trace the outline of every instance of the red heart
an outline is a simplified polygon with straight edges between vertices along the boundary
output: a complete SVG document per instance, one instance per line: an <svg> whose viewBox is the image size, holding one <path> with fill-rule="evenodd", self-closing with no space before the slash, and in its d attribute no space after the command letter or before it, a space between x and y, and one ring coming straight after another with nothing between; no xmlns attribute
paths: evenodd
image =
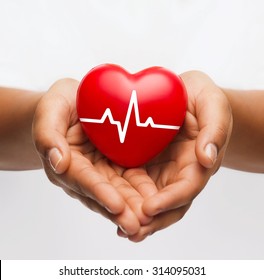
<svg viewBox="0 0 264 280"><path fill-rule="evenodd" d="M185 88L180 78L170 71L160 67L151 67L135 74L131 74L119 66L110 64L104 64L94 68L84 77L79 86L77 98L77 111L82 126L89 139L97 148L103 154L116 163L125 167L134 167L142 165L151 159L165 148L178 132L183 123L186 111L187 101L187 96Z"/></svg>

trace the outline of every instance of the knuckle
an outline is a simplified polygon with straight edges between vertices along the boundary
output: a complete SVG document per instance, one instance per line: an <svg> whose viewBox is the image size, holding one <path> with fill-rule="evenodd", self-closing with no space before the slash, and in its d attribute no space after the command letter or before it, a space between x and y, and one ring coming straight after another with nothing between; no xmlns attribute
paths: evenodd
<svg viewBox="0 0 264 280"><path fill-rule="evenodd" d="M217 141L216 143L218 147L217 146L218 150L221 149L221 148L225 143L228 137L228 128L226 127L221 126L217 126L215 129L215 134Z"/></svg>

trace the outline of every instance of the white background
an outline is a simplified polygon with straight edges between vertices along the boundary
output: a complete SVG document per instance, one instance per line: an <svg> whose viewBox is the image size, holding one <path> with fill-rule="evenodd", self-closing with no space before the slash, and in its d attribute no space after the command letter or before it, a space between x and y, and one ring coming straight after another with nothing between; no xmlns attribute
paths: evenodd
<svg viewBox="0 0 264 280"><path fill-rule="evenodd" d="M45 90L56 80L63 77L72 77L80 80L90 68L98 64L108 62L119 64L132 72L154 65L161 65L179 73L193 69L198 69L208 73L220 86L244 89L251 88L264 88L264 2L260 0L199 0L126 1L36 0L0 0L0 85L37 90ZM0 259L182 259L260 259L264 257L264 203L264 176L260 174L250 174L222 168L210 181L204 191L199 195L182 221L138 244L116 237L115 226L100 216L85 208L78 202L66 196L61 190L50 183L42 170L22 172L0 172Z"/></svg>

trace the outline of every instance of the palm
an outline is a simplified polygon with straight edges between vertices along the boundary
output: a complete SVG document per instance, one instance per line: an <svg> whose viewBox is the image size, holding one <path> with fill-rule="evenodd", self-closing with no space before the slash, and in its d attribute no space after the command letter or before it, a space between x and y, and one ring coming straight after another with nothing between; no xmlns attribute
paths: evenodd
<svg viewBox="0 0 264 280"><path fill-rule="evenodd" d="M140 232L136 236L131 238L133 240L142 240L148 233L157 231L168 226L182 218L191 205L192 201L200 192L203 189L210 177L220 165L225 149L220 153L217 163L213 168L205 168L198 159L197 153L198 137L203 127L204 118L202 118L197 109L200 108L204 109L199 102L201 103L198 97L201 92L203 92L204 86L201 82L200 76L198 83L195 79L189 84L188 93L189 98L186 116L184 124L180 132L162 153L150 162L144 167L145 173L145 181L148 176L155 185L157 193L153 196L147 197L143 203L143 211L148 215L155 217L150 224L142 227ZM225 120L227 127L226 131L229 131L228 127L233 126L228 119L230 118L228 113ZM221 100L217 98L220 107L221 102L226 103L224 96ZM211 86L213 91L214 85L209 84L206 77L201 77L206 80L205 82ZM227 134L223 140L227 141L230 135Z"/></svg>
<svg viewBox="0 0 264 280"><path fill-rule="evenodd" d="M212 174L221 163L230 135L232 127L232 117L228 101L218 87L211 81L209 77L199 72L187 72L181 75L187 88L188 96L188 108L184 124L180 132L164 151L143 167L130 169L125 169L110 162L95 148L83 133L76 113L75 94L79 82L65 80L55 83L39 106L35 123L35 136L38 148L44 159L43 163L50 180L63 188L68 194L81 200L86 206L110 219L115 223L124 228L128 234L124 234L119 229L119 235L127 236L134 241L142 240L151 233L166 227L179 220L189 208L194 197L201 191ZM59 145L65 156L59 166L60 172L55 174L45 156L46 149ZM205 152L205 146L209 143L213 143L219 150L216 164ZM50 110L50 104L59 104L57 110L50 114L42 114ZM57 135L54 140L49 135Z"/></svg>
<svg viewBox="0 0 264 280"><path fill-rule="evenodd" d="M195 116L189 111L186 116L185 124L181 131L163 152L153 160L143 167L130 169L126 169L112 163L97 150L87 138L84 134L78 121L68 130L66 137L71 148L72 158L71 168L73 173L79 174L77 184L75 181L75 188L80 192L78 198L90 208L106 216L116 223L115 217L111 215L93 199L96 197L103 200L106 198L100 192L100 188L91 195L91 190L89 190L88 199L81 178L94 174L100 180L101 184L110 184L119 192L127 203L130 209L135 213L140 222L141 226L150 227L155 220L150 223L151 219L142 212L142 206L146 200L155 194L163 190L170 192L172 188L175 189L174 182L180 182L178 190L178 207L173 214L174 218L173 221L178 220L178 213L188 208L191 201L184 201L183 191L184 181L189 180L192 173L205 172L198 162L194 152L198 126ZM166 199L165 204L165 208L175 208L175 198L169 206L170 200ZM155 203L151 205L153 213L150 215L155 214L157 205ZM196 195L200 190L195 189L187 190ZM134 241L139 237L135 236ZM172 211L168 215L172 216ZM159 219L160 215L156 217Z"/></svg>
<svg viewBox="0 0 264 280"><path fill-rule="evenodd" d="M149 227L160 217L159 213L161 208L168 210L168 215L174 216L168 220L171 223L179 219L185 212L189 206L192 200L201 190L210 176L209 172L199 164L195 152L196 139L199 131L199 127L195 113L189 104L184 125L180 132L162 153L143 167L130 169L123 168L111 162L99 152L85 136L77 119L74 120L74 124L68 131L66 137L71 148L72 158L72 162L71 166L73 174L79 174L78 179L75 185L80 193L78 198L81 200L90 208L101 213L117 223L114 216L110 215L99 203L108 204L107 198L113 197L109 190L107 197L106 197L99 186L98 181L101 185L108 184L114 187L117 192L121 195L130 208L131 212L135 213L141 225ZM97 178L94 182L89 182L89 186L97 184L98 190L94 188L87 191L84 187L82 179L91 175ZM145 202L145 210L149 216L158 216L149 224L151 220L142 210L142 206ZM165 197L155 201L151 200L153 195L159 193L160 197ZM199 180L199 184L193 185L191 180Z"/></svg>
<svg viewBox="0 0 264 280"><path fill-rule="evenodd" d="M78 199L91 209L102 214L123 228L130 235L137 233L141 225L149 223L151 218L144 214L141 207L144 199L144 195L150 195L154 193L156 189L155 186L149 177L145 180L141 170L135 171L126 170L108 161L91 143L84 134L81 128L76 111L76 93L78 86L78 81L66 79L56 82L44 96L38 106L35 116L33 137L37 148L41 156L46 173L51 182L63 188L64 191L71 196ZM48 157L50 149L56 147L64 153L62 159L57 166L55 170ZM137 190L147 190L145 192ZM140 181L143 180L144 184Z"/></svg>
<svg viewBox="0 0 264 280"><path fill-rule="evenodd" d="M67 173L61 176L67 176L63 179L68 182L66 192L72 196L77 198L91 209L102 214L117 224L126 223L126 230L138 220L138 224L144 225L150 222L151 218L145 215L142 211L142 205L145 198L154 194L157 191L155 185L143 168L131 169L125 169L111 162L96 149L83 132L80 124L76 118L73 125L68 129L66 137L71 151L71 163ZM118 217L109 213L106 209L113 209L115 201L116 193L120 194L124 201L128 206L125 210L125 214ZM74 177L74 182L69 183ZM116 192L113 194L113 186Z"/></svg>

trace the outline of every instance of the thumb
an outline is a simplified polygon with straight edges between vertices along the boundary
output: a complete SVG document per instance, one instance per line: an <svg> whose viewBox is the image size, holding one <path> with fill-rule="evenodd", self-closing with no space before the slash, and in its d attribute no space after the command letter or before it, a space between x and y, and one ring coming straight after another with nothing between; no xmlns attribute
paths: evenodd
<svg viewBox="0 0 264 280"><path fill-rule="evenodd" d="M46 94L42 98L37 106L34 118L32 130L33 141L38 152L45 167L51 167L55 173L60 174L64 173L69 168L71 156L70 148L66 139L66 135L69 128L71 120L70 119L73 103L75 104L73 96L73 91L76 92L78 84L76 81L68 79L57 81ZM67 99L67 94L70 94L71 98Z"/></svg>
<svg viewBox="0 0 264 280"><path fill-rule="evenodd" d="M228 101L225 95L219 88L216 87L205 93L200 95L199 99L199 104L197 104L197 117L199 128L199 133L197 137L196 145L195 149L196 155L200 164L207 168L212 168L218 159L222 160L223 156L231 134L233 121L232 120L232 115L230 106Z"/></svg>

